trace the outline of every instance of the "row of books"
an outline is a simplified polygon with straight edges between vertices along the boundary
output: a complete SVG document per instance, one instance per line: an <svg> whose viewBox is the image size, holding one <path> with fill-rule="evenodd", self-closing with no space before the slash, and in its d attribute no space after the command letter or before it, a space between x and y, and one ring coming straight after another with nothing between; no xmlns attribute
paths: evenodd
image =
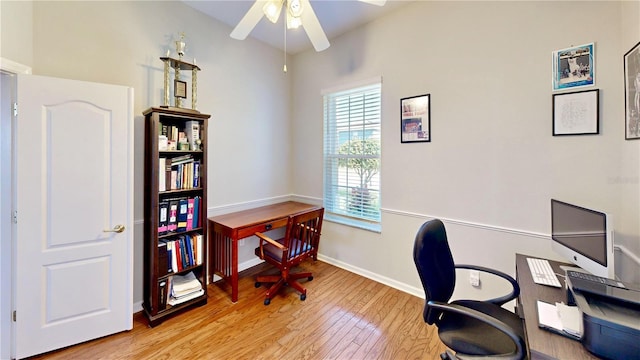
<svg viewBox="0 0 640 360"><path fill-rule="evenodd" d="M166 136L169 141L184 142L194 143L196 141L200 139L200 122L195 120L194 120L184 122L184 128L182 129L177 127L177 126L160 123L159 135Z"/></svg>
<svg viewBox="0 0 640 360"><path fill-rule="evenodd" d="M159 286L159 310L163 310L166 309L167 305L174 306L201 296L205 293L201 283L200 283L192 271L184 275L176 275L160 281Z"/></svg>
<svg viewBox="0 0 640 360"><path fill-rule="evenodd" d="M181 156L172 158L166 157L160 157L158 162L159 166L159 174L158 178L159 184L159 191L163 191L187 189L191 189L200 187L200 170L201 164L199 160L195 160L191 154Z"/></svg>
<svg viewBox="0 0 640 360"><path fill-rule="evenodd" d="M159 201L159 207L158 235L164 235L173 232L186 232L201 227L202 201L199 195L194 197L186 197L166 199Z"/></svg>
<svg viewBox="0 0 640 360"><path fill-rule="evenodd" d="M158 242L158 270L159 276L163 276L167 274L176 273L197 265L202 265L204 256L203 251L203 235L197 233L181 235L172 239L162 240Z"/></svg>

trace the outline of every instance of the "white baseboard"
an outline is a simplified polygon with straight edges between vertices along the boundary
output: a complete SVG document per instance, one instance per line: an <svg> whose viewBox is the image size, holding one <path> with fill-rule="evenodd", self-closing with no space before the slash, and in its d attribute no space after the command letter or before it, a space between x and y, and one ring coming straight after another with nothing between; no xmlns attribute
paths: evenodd
<svg viewBox="0 0 640 360"><path fill-rule="evenodd" d="M134 314L139 312L143 311L142 301L136 301L138 302L134 302L133 307L133 312Z"/></svg>
<svg viewBox="0 0 640 360"><path fill-rule="evenodd" d="M412 286L406 284L367 270L353 266L349 264L330 257L325 256L321 254L318 254L318 260L322 261L351 272L370 279L383 284L407 293L424 299L425 295L423 289Z"/></svg>

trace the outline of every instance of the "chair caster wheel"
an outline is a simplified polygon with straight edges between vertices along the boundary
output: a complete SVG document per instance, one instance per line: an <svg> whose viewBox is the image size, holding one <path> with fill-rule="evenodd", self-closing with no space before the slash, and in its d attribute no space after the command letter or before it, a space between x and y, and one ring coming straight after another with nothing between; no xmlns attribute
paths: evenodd
<svg viewBox="0 0 640 360"><path fill-rule="evenodd" d="M312 281L313 280L313 276L309 276L308 279L308 281Z"/></svg>
<svg viewBox="0 0 640 360"><path fill-rule="evenodd" d="M265 298L264 303L265 306L270 304L270 299L266 299Z"/></svg>
<svg viewBox="0 0 640 360"><path fill-rule="evenodd" d="M256 287L254 288L258 288L262 285L261 284L260 282L255 282L254 286Z"/></svg>
<svg viewBox="0 0 640 360"><path fill-rule="evenodd" d="M306 300L306 294L301 294L300 296L300 300L302 301Z"/></svg>

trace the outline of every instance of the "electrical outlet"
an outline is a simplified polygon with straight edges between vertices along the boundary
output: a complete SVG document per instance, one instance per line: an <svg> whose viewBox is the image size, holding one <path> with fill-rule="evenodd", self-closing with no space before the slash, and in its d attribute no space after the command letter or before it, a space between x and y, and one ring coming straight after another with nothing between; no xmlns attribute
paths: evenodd
<svg viewBox="0 0 640 360"><path fill-rule="evenodd" d="M240 239L238 242L239 246L244 246L245 244L245 239Z"/></svg>
<svg viewBox="0 0 640 360"><path fill-rule="evenodd" d="M480 275L479 271L475 270L471 270L470 272L469 279L471 285L475 287L479 287L480 285Z"/></svg>

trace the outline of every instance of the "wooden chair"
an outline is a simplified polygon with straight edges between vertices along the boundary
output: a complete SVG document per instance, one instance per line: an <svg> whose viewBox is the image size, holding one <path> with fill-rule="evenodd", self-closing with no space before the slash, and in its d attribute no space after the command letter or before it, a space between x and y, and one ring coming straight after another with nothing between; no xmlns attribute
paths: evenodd
<svg viewBox="0 0 640 360"><path fill-rule="evenodd" d="M310 272L298 273L291 273L291 269L308 258L316 260L324 212L324 207L295 215L289 217L284 238L274 240L259 232L254 234L259 237L259 247L255 249L255 254L262 259L280 269L280 275L273 275L257 276L255 286L260 287L262 283L274 283L266 292L264 304L269 305L271 300L283 285L288 285L300 292L300 300L304 301L306 297L306 289L296 280L304 278L310 281L314 278Z"/></svg>

